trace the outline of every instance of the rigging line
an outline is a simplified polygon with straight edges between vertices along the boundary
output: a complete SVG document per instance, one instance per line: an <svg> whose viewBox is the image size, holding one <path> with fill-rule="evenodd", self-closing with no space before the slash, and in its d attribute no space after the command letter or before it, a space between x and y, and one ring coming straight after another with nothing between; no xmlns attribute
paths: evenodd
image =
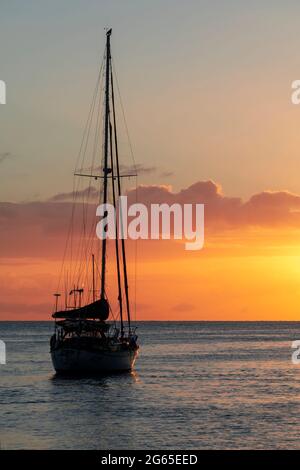
<svg viewBox="0 0 300 470"><path fill-rule="evenodd" d="M79 240L79 244L77 252L77 261L79 261L80 257L80 256L82 241L85 231L84 209L84 194L83 197L83 226L81 234L81 238ZM92 125L92 119L94 115L95 105L95 103L94 103L92 116L88 130L88 133L85 148L84 155L84 159L86 154L86 153L90 134ZM81 182L79 178L77 188L79 189L80 182Z"/></svg>
<svg viewBox="0 0 300 470"><path fill-rule="evenodd" d="M91 253L94 252L96 260L100 258L100 243L96 243L97 240L95 236L92 238L93 237L90 238L91 246ZM95 261L95 265L97 270L97 275L95 279L95 292L99 291L98 290L97 286L98 282L98 279L101 279L100 273L98 267L98 265ZM96 229L97 221L95 217L94 219L93 225L91 228L91 232L93 231L94 235L96 233ZM98 203L99 205L101 201L101 197L99 193L98 198Z"/></svg>
<svg viewBox="0 0 300 470"><path fill-rule="evenodd" d="M134 319L136 322L137 316L136 314L137 310L137 268L138 248L138 239L136 239L135 242L135 254L134 273L134 280L135 290L134 297L135 295L134 310ZM138 176L136 176L136 182L135 201L136 205L138 201L138 189L137 191L138 183Z"/></svg>
<svg viewBox="0 0 300 470"><path fill-rule="evenodd" d="M98 77L97 84L91 109L90 120L89 125L87 129L85 144L81 165L83 165L87 151L89 141L89 137L91 132L93 119L95 112L96 106L96 102L98 102L97 121L99 120L98 114L100 113L100 106L102 93L101 92L102 88L101 86L103 75L103 61L102 66ZM83 225L80 237L78 242L77 253L75 260L74 272L73 276L75 281L78 281L78 277L80 272L80 266L82 259L82 252L84 249L84 242L86 226L85 221L85 206L84 195L83 197L83 215L82 213L83 221ZM78 179L77 188L78 190L81 181L82 180ZM99 103L97 97L99 94ZM91 181L90 184L91 187Z"/></svg>
<svg viewBox="0 0 300 470"><path fill-rule="evenodd" d="M97 80L90 109L88 120L85 129L83 138L82 143L79 154L77 159L76 166L78 166L78 162L81 154L82 154L81 165L83 165L87 151L88 144L89 140L89 136L91 131L96 102L97 100L97 95L98 95L101 82L102 73L103 65L103 59L101 65L101 66ZM73 203L75 204L78 198L78 194L80 183L80 179L73 178Z"/></svg>
<svg viewBox="0 0 300 470"><path fill-rule="evenodd" d="M81 279L86 285L88 282L88 268L87 268L90 249L90 246L92 249L92 244L91 237L87 237L88 241L84 244L82 244L82 253L80 256L80 261L79 265L77 269L76 278L78 282L81 282ZM93 228L91 227L90 231L90 235L92 235Z"/></svg>
<svg viewBox="0 0 300 470"><path fill-rule="evenodd" d="M126 132L130 150L132 160L135 171L137 174L137 167L134 155L133 148L129 132L126 116L119 85L118 78L115 65L113 58L112 59L112 68L116 81L119 99L121 108ZM137 269L138 247L138 242L136 239L135 244L135 268L134 272L135 280L135 306L134 310L135 316L135 321L136 319L137 297ZM138 177L136 177L136 203L138 200L138 192L137 188L138 184Z"/></svg>
<svg viewBox="0 0 300 470"><path fill-rule="evenodd" d="M84 133L82 139L79 152L77 158L76 163L76 167L77 167L85 139L86 134L87 130L88 124L91 119L95 104L97 95L99 91L99 88L101 81L103 73L104 61L104 56L103 54L97 78L96 83L92 97L91 103L90 107L86 124L84 129Z"/></svg>
<svg viewBox="0 0 300 470"><path fill-rule="evenodd" d="M87 272L89 264L90 253L89 251L93 246L93 234L95 222L95 218L92 217L93 222L94 223L90 224L90 220L89 213L92 209L91 207L90 199L92 184L92 180L90 177L88 188L85 206L84 207L84 222L86 230L89 225L91 226L89 237L87 235L87 231L85 230L84 238L82 245L79 255L80 260L86 264L79 265L78 272L78 277L82 277L85 271L85 280L87 280ZM94 139L92 157L91 167L90 172L93 173L95 162L99 141L100 127L99 123L100 119L102 106L101 107L102 98L102 94L100 90L99 97L96 118L96 125L94 135Z"/></svg>
<svg viewBox="0 0 300 470"><path fill-rule="evenodd" d="M90 269L89 271L90 260L92 253L95 253L95 247L94 249L95 239L96 227L97 221L95 217L92 217L92 220L90 221L91 217L89 217L90 234L87 233L86 239L84 244L82 247L82 252L80 258L82 261L78 271L78 276L83 277L85 284L90 284ZM88 200L86 207L88 212L94 213L94 204L91 205ZM98 140L98 137L95 138ZM98 256L98 250L97 253Z"/></svg>
<svg viewBox="0 0 300 470"><path fill-rule="evenodd" d="M93 217L90 231L90 235L87 239L85 254L85 265L87 268L85 271L85 282L89 283L89 266L91 254L95 251L94 246L96 237L95 237L97 221L95 217ZM99 243L97 243L97 248L99 248ZM92 210L91 206L89 210ZM100 204L100 199L99 202Z"/></svg>
<svg viewBox="0 0 300 470"><path fill-rule="evenodd" d="M100 93L99 98L97 117L94 141L92 157L92 161L91 170L90 174L92 174L94 168L96 156L98 148L100 131L100 120L102 105L101 107L102 97L102 93ZM90 235L87 242L86 247L85 253L86 263L89 263L88 259L90 256L89 250L89 246L91 243L91 248L93 247L94 237L92 236L95 228L96 222L95 224L95 219L93 216L93 223L92 223ZM88 198L89 199L91 188L91 178L90 181L88 192ZM89 204L89 200L88 200L88 204Z"/></svg>
<svg viewBox="0 0 300 470"><path fill-rule="evenodd" d="M63 257L62 263L59 276L58 285L58 289L60 288L61 278L66 259L68 244L70 237L73 233L73 228L75 208L75 202L76 198L75 193L75 178L73 178L73 204L70 219L68 232ZM90 120L92 111L94 107L94 103L97 92L99 86L100 78L102 75L102 71L103 67L104 59L102 58L100 69L95 88L92 101L90 108L88 117L86 122L82 139L79 151L77 158L76 165L77 166L82 150L88 126L90 125ZM72 263L72 246L70 256Z"/></svg>
<svg viewBox="0 0 300 470"><path fill-rule="evenodd" d="M137 172L137 167L134 155L132 143L130 138L129 129L127 123L125 112L121 95L120 90L117 73L116 74L116 69L115 64L113 58L111 58L112 65L112 69L116 82L118 94L119 99L123 117L126 132L129 145L130 149L131 156L136 174Z"/></svg>
<svg viewBox="0 0 300 470"><path fill-rule="evenodd" d="M59 292L60 286L61 286L62 278L62 272L64 268L66 255L67 250L68 246L67 242L66 241L64 249L63 258L60 270L60 274L59 275L57 287L56 291ZM69 224L67 239L68 241L70 232L71 228L71 225Z"/></svg>
<svg viewBox="0 0 300 470"><path fill-rule="evenodd" d="M90 258L94 250L94 245L95 237L92 235L95 233L96 229L96 224L97 222L94 218L94 222L91 225L90 232L90 236L88 237L85 249L84 258L83 263L84 261L84 266L80 275L84 276L84 280L85 284L89 284L90 282L90 272L89 268L90 262ZM90 210L92 210L91 207Z"/></svg>

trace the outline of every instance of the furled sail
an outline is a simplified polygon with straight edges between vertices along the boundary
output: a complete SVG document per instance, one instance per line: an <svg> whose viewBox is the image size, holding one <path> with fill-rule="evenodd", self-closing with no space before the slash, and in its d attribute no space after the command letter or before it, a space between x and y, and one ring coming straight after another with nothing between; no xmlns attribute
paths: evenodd
<svg viewBox="0 0 300 470"><path fill-rule="evenodd" d="M82 307L72 309L60 311L53 313L52 317L58 319L99 319L103 321L107 320L109 316L109 305L107 299L100 299L96 301Z"/></svg>

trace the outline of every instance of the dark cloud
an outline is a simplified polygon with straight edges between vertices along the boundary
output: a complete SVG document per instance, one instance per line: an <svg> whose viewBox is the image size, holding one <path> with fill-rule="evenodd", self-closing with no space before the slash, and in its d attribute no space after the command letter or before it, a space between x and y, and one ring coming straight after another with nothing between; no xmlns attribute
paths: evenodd
<svg viewBox="0 0 300 470"><path fill-rule="evenodd" d="M134 165L121 165L120 168L121 169L123 173L137 174L138 176L142 175L146 175L150 174L157 173L159 172L160 168L155 166L148 166L141 164L138 164ZM161 171L160 173L160 177L169 177L174 175L174 172L170 171Z"/></svg>
<svg viewBox="0 0 300 470"><path fill-rule="evenodd" d="M169 177L174 176L174 172L170 171L164 171L160 173L160 176L163 177Z"/></svg>
<svg viewBox="0 0 300 470"><path fill-rule="evenodd" d="M120 167L121 172L127 174L131 174L144 175L151 174L157 171L157 168L154 166L147 166L142 164L136 163L138 164L127 165L121 164Z"/></svg>

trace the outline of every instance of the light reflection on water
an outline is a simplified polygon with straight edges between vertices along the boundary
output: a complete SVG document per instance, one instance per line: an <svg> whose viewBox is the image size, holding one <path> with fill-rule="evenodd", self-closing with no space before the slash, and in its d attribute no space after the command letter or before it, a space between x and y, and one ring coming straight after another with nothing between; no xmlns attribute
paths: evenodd
<svg viewBox="0 0 300 470"><path fill-rule="evenodd" d="M7 366L0 366L0 448L85 449L138 449L272 448L300 448L300 367L291 364L291 341L300 338L300 323L176 323L170 322L140 323L139 330L142 347L134 373L100 377L64 378L54 375L49 354L49 337L52 332L51 323L0 323L0 338L7 344Z"/></svg>

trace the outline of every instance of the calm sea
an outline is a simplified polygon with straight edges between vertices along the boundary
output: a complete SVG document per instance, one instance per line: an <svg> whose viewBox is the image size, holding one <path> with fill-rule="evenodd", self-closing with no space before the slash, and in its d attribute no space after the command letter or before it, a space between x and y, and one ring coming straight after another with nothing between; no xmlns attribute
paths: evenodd
<svg viewBox="0 0 300 470"><path fill-rule="evenodd" d="M52 332L52 324L38 322L0 323L0 338L7 343L7 365L0 365L0 433L1 449L159 449L300 448L300 367L291 363L291 341L300 338L300 323L259 323L163 322L139 323L141 351L134 373L94 378L61 378L54 375L49 354L49 337Z"/></svg>

